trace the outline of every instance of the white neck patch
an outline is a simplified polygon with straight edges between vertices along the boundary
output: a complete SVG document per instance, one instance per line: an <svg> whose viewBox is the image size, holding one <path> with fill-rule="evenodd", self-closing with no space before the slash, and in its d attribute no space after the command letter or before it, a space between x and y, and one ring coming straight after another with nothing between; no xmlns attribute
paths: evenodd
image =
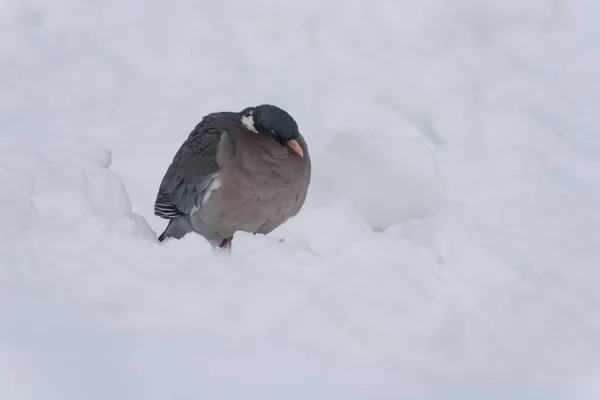
<svg viewBox="0 0 600 400"><path fill-rule="evenodd" d="M242 124L248 129L256 133L258 133L258 132L254 125L254 121L253 116L248 116L244 115L241 119Z"/></svg>

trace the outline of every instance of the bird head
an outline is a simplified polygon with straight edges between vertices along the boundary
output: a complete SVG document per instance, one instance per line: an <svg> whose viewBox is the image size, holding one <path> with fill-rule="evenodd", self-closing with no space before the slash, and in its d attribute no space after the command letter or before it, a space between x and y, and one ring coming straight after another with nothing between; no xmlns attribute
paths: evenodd
<svg viewBox="0 0 600 400"><path fill-rule="evenodd" d="M241 112L242 116L242 124L248 129L252 131L266 136L274 140L287 147L301 157L303 157L304 153L297 140L300 135L298 125L291 115L284 110L275 106L267 104L263 104L255 107L248 107Z"/></svg>

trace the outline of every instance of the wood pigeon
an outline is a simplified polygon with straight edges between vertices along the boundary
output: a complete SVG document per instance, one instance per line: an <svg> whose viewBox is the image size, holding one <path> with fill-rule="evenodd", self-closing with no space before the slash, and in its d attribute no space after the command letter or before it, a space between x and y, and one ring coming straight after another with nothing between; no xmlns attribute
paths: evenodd
<svg viewBox="0 0 600 400"><path fill-rule="evenodd" d="M174 157L160 185L154 208L155 215L170 220L165 230L158 238L161 242L168 238L180 239L190 232L195 232L205 237L214 246L226 247L236 231L265 234L270 232L300 211L305 201L311 177L311 163L307 145L293 117L282 109L269 104L246 108L240 112L217 112L206 115L191 132Z"/></svg>

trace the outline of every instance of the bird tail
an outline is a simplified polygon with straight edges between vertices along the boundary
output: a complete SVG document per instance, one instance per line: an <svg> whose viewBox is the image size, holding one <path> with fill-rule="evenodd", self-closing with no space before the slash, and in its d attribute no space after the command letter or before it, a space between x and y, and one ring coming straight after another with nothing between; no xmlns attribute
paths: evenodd
<svg viewBox="0 0 600 400"><path fill-rule="evenodd" d="M168 238L180 239L193 230L191 223L188 216L184 215L170 220L165 230L157 239L161 242Z"/></svg>

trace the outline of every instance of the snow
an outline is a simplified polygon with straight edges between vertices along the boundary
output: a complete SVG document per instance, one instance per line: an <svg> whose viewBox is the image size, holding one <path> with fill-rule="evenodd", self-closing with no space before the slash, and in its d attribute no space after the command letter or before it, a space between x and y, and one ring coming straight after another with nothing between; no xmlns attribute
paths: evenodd
<svg viewBox="0 0 600 400"><path fill-rule="evenodd" d="M293 2L226 0L209 4L180 0L175 3L59 0L52 2L7 0L0 10L0 55L0 303L0 398L14 399L315 398L597 398L600 394L600 269L600 146L598 106L600 102L600 7L587 0L463 1L338 0ZM198 235L161 243L155 239L166 223L151 214L157 187L175 151L204 113L238 109L267 102L283 107L295 117L310 146L314 176L304 210L269 236L236 234L231 250L214 249Z"/></svg>
<svg viewBox="0 0 600 400"><path fill-rule="evenodd" d="M416 217L426 217L435 213L442 204L442 189L440 176L432 152L422 139L410 137L389 137L372 135L368 137L346 134L339 134L323 151L316 168L321 179L327 179L327 185L333 188L334 194L348 198L370 226L383 229L396 225Z"/></svg>

